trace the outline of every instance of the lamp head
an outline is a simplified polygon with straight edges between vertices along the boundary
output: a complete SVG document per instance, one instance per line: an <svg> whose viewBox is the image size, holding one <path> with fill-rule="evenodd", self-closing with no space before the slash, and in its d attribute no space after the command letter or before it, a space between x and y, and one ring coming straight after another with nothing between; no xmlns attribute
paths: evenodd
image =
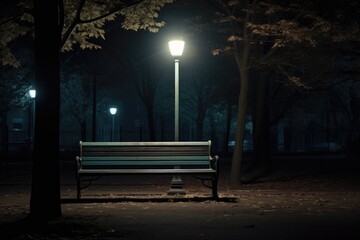
<svg viewBox="0 0 360 240"><path fill-rule="evenodd" d="M36 97L36 90L34 89L30 89L29 92L29 94L32 99Z"/></svg>
<svg viewBox="0 0 360 240"><path fill-rule="evenodd" d="M173 57L181 57L183 53L185 42L181 40L173 40L168 42L169 46L170 52Z"/></svg>
<svg viewBox="0 0 360 240"><path fill-rule="evenodd" d="M111 115L115 115L117 111L117 108L113 107L112 106L109 110L111 114Z"/></svg>

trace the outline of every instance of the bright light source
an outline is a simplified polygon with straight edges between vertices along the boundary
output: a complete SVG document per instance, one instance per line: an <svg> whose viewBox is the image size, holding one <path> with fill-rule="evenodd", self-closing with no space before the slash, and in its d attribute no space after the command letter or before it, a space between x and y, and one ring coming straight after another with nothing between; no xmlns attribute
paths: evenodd
<svg viewBox="0 0 360 240"><path fill-rule="evenodd" d="M35 98L36 96L36 90L32 89L30 91L29 89L29 94L31 98Z"/></svg>
<svg viewBox="0 0 360 240"><path fill-rule="evenodd" d="M182 55L184 48L185 42L181 40L173 40L168 43L169 45L170 51L172 56L174 57L178 57L182 56Z"/></svg>
<svg viewBox="0 0 360 240"><path fill-rule="evenodd" d="M117 110L117 108L113 107L109 109L111 114L114 115L116 114Z"/></svg>

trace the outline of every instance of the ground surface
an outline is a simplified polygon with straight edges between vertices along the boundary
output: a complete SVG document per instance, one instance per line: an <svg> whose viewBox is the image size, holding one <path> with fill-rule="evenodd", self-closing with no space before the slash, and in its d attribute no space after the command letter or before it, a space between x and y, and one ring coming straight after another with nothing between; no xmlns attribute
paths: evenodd
<svg viewBox="0 0 360 240"><path fill-rule="evenodd" d="M90 187L84 190L81 201L76 201L76 188L73 161L61 160L61 192L63 217L44 225L33 225L25 220L29 210L31 183L31 161L11 160L8 164L2 163L0 170L0 239L170 239L330 239L360 239L360 183L359 164L339 156L314 157L306 158L285 157L274 159L274 171L268 177L261 179L256 183L243 185L237 189L231 189L228 184L229 174L229 159L222 159L219 187L219 201L210 200L211 190L203 187L199 181L190 177L182 177L187 195L183 196L167 196L171 177L135 176L108 177L99 179Z"/></svg>

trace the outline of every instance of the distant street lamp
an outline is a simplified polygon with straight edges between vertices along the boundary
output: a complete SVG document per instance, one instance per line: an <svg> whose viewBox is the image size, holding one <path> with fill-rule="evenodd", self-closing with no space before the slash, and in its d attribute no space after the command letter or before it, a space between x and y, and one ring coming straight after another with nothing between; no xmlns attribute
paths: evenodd
<svg viewBox="0 0 360 240"><path fill-rule="evenodd" d="M112 128L111 141L115 140L114 139L115 123L115 115L117 111L117 108L113 107L112 106L109 110L111 115L112 115Z"/></svg>
<svg viewBox="0 0 360 240"><path fill-rule="evenodd" d="M33 99L36 97L36 90L34 89L30 89L29 92L30 97Z"/></svg>
<svg viewBox="0 0 360 240"><path fill-rule="evenodd" d="M175 102L174 135L174 139L175 141L179 141L179 59L182 55L184 48L185 42L181 40L173 40L173 41L168 42L171 55L174 57L175 67ZM170 191L167 193L171 195L180 194L185 194L185 192L182 187L182 181L180 177L181 176L173 176L173 178L171 184L172 185Z"/></svg>
<svg viewBox="0 0 360 240"><path fill-rule="evenodd" d="M30 97L32 101L32 108L31 113L32 111L32 119L29 121L31 122L29 130L29 134L30 138L29 139L30 143L33 142L34 137L34 133L35 117L35 106L36 90L34 89L30 89L29 92Z"/></svg>

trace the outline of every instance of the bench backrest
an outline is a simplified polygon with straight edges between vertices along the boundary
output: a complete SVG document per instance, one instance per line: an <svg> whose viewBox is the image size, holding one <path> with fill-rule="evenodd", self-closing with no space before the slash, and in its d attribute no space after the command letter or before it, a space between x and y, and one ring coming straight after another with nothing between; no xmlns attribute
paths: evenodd
<svg viewBox="0 0 360 240"><path fill-rule="evenodd" d="M211 146L211 141L191 142L80 142L80 147L81 167L84 169L100 169L112 168L127 169L131 168L136 169L143 168L141 169L176 168L211 168L210 162L211 158L210 154Z"/></svg>

